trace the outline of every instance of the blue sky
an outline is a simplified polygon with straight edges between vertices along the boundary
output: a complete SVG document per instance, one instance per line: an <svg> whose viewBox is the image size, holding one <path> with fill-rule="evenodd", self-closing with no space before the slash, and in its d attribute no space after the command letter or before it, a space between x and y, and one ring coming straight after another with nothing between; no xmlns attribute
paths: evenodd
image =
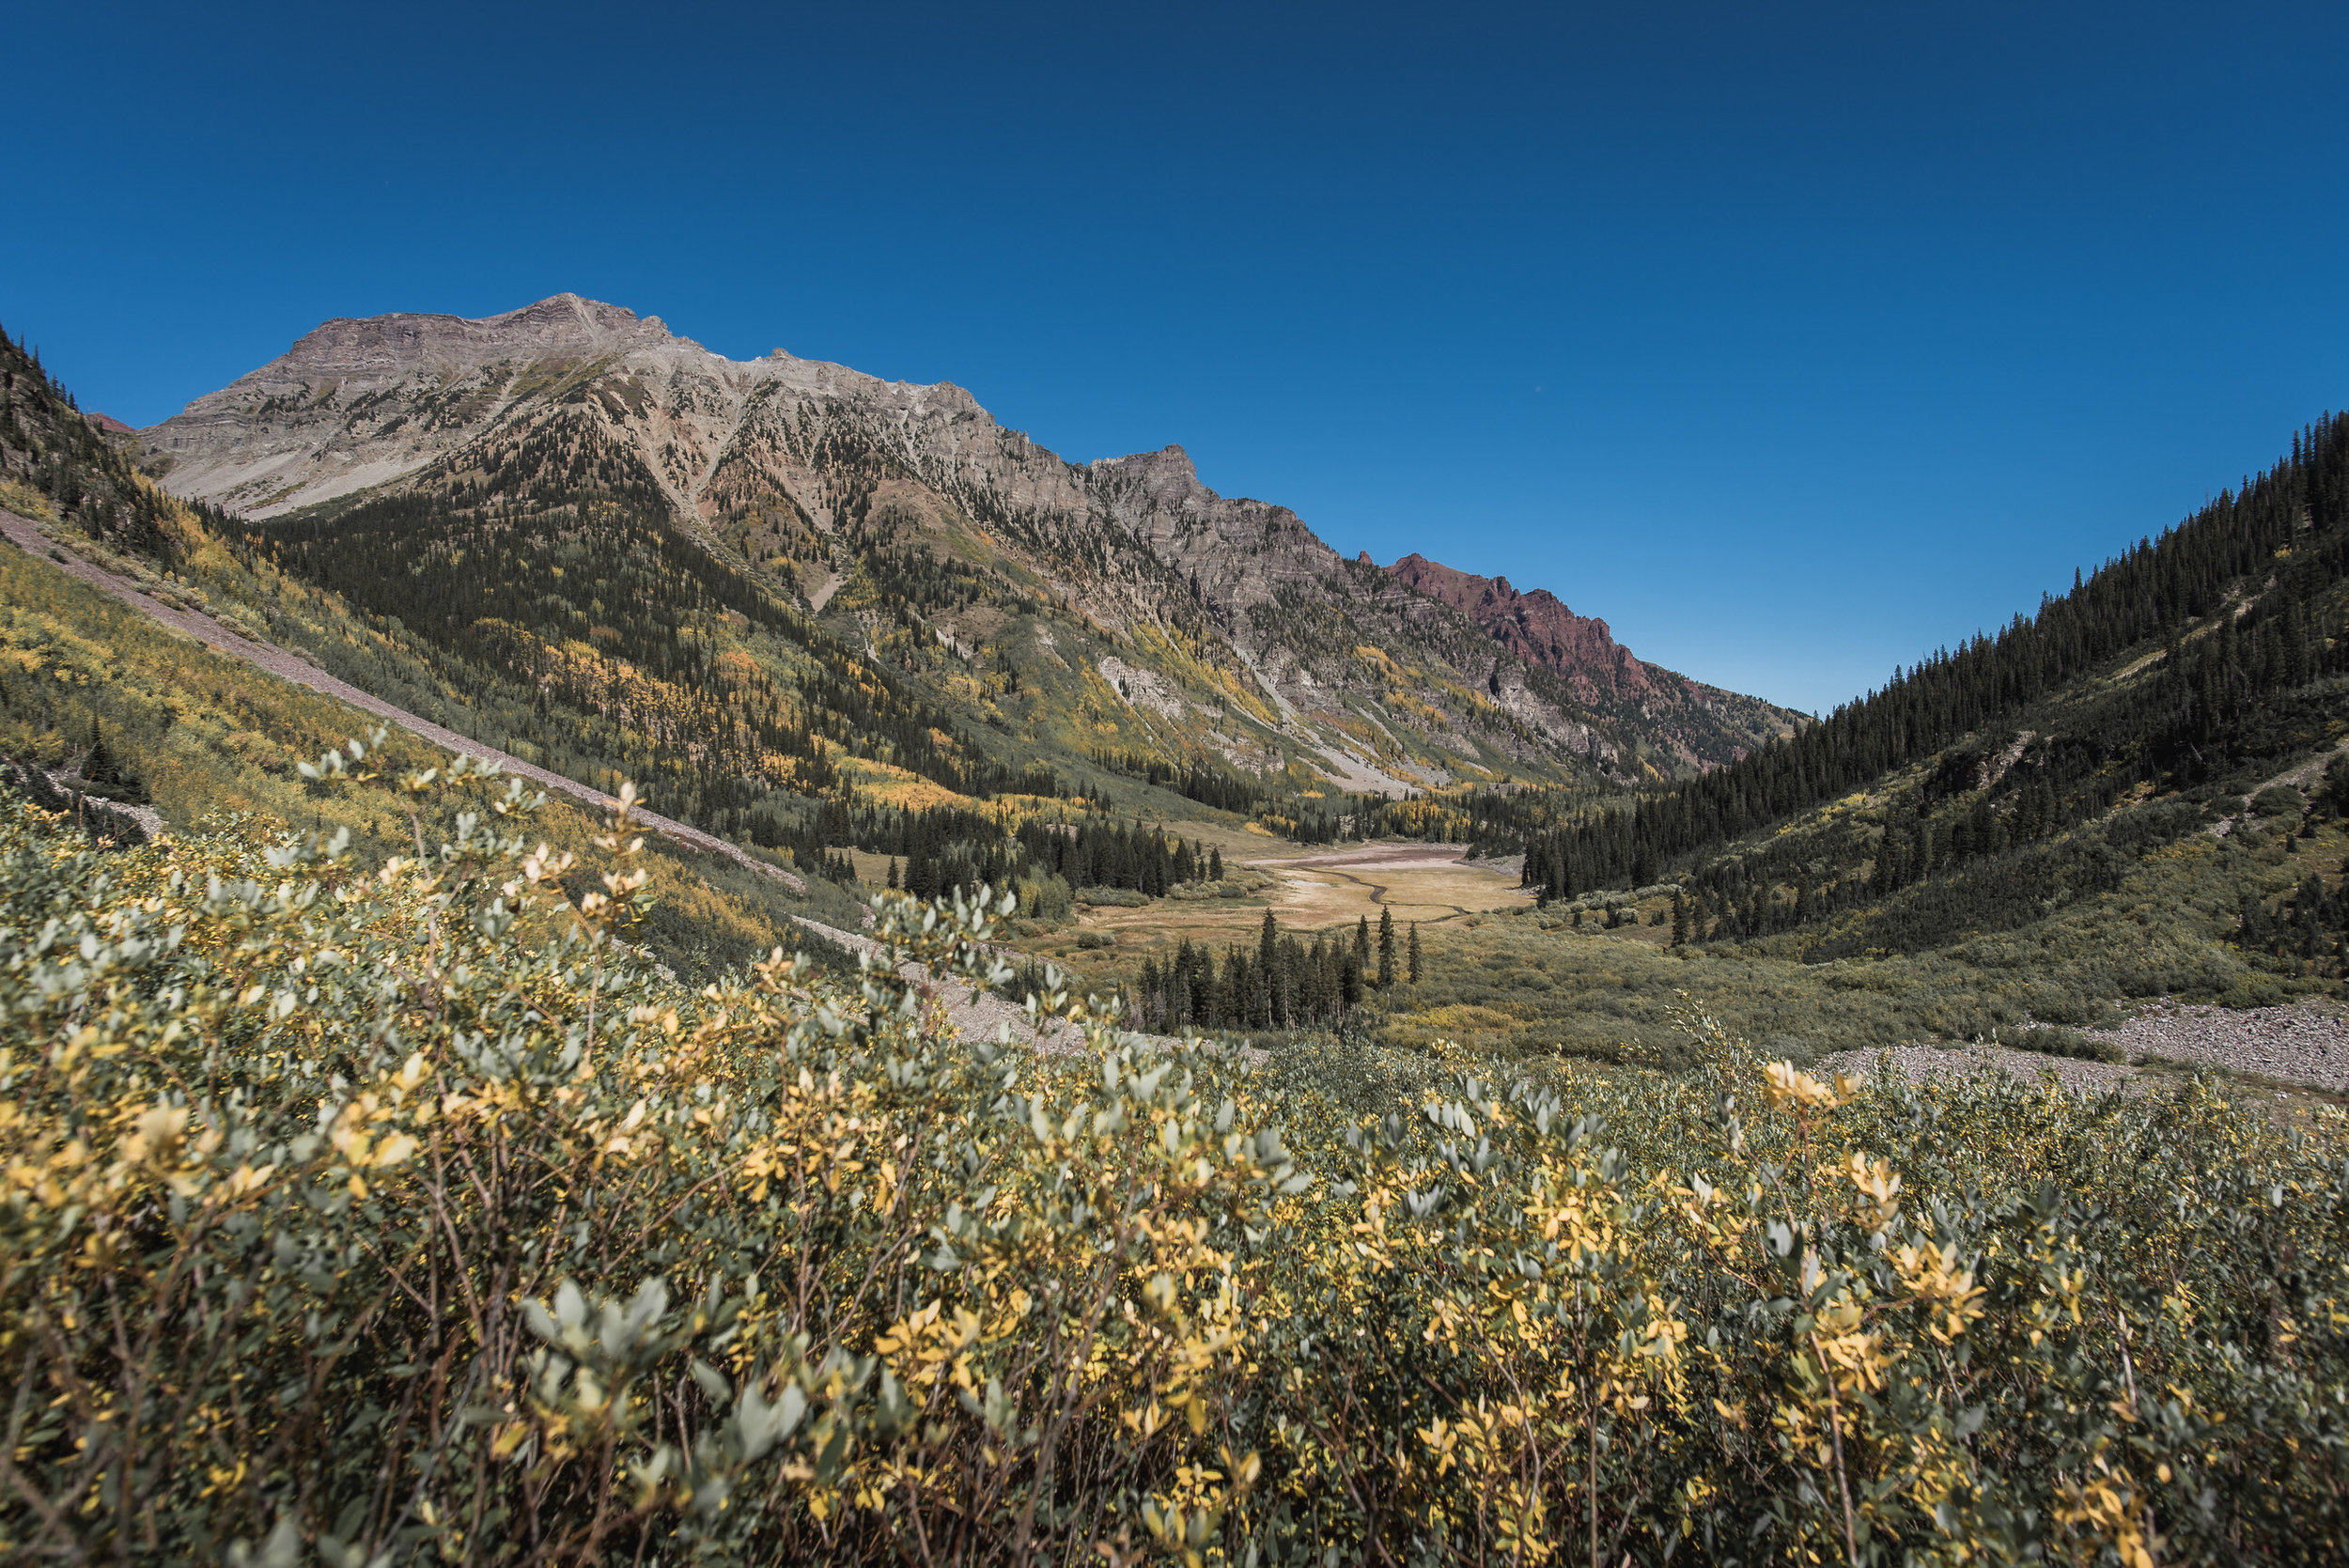
<svg viewBox="0 0 2349 1568"><path fill-rule="evenodd" d="M2349 398L2349 219L2339 154L2349 132L2349 9L2337 6L1759 5L1066 7L20 7L10 20L9 152L0 191L0 318L94 407L144 425L272 356L322 318L406 309L492 314L567 288L630 306L736 358L782 347L894 378L965 384L1003 421L1078 460L1180 442L1215 489L1289 504L1335 546L1388 561L1408 551L1554 591L1653 661L1809 709L1832 707L1936 645L1994 624L2288 449L2294 427Z"/></svg>

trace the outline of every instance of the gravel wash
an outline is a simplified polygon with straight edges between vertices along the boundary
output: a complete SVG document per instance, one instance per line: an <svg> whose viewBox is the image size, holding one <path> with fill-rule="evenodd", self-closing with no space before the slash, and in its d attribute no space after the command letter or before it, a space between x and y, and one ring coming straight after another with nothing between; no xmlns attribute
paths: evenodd
<svg viewBox="0 0 2349 1568"><path fill-rule="evenodd" d="M2149 1054L2185 1063L2203 1063L2340 1092L2349 1091L2349 1020L2332 1010L2305 1004L2234 1010L2162 1000L2111 1030L2092 1032L2123 1048L2133 1061Z"/></svg>
<svg viewBox="0 0 2349 1568"><path fill-rule="evenodd" d="M2238 1010L2162 999L2112 1029L2087 1032L2126 1052L2131 1063L2151 1059L2187 1065L2205 1065L2334 1093L2349 1093L2349 1019L2331 1008L2303 1004ZM2142 1085L2143 1068L2051 1056L1996 1046L1920 1044L1890 1048L1891 1060L1909 1076L1999 1069L2033 1082L2050 1071L2068 1089L2091 1094ZM1824 1056L1815 1069L1868 1077L1885 1050L1861 1048Z"/></svg>

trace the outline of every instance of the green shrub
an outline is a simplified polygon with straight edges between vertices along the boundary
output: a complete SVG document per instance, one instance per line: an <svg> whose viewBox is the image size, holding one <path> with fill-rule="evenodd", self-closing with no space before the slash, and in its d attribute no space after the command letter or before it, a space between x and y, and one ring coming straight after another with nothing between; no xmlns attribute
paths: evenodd
<svg viewBox="0 0 2349 1568"><path fill-rule="evenodd" d="M2274 784L2262 789L2249 800L2249 810L2258 816L2268 817L2296 816L2306 809L2307 798L2299 789L2285 784Z"/></svg>
<svg viewBox="0 0 2349 1568"><path fill-rule="evenodd" d="M1022 879L1019 885L1019 908L1027 918L1047 923L1066 919L1071 910L1073 896L1067 883L1056 874L1046 872Z"/></svg>
<svg viewBox="0 0 2349 1568"><path fill-rule="evenodd" d="M646 967L624 939L645 894L624 824L593 868L537 851L520 794L476 800L440 852L362 871L310 837L264 847L227 834L99 855L17 808L0 825L0 1345L14 1388L0 1466L0 1544L10 1556L366 1565L433 1561L1636 1561L2323 1560L2349 1552L2349 1165L2338 1119L2290 1134L2192 1080L2163 1095L2088 1101L2004 1080L1827 1085L1699 1023L1688 1072L1495 1076L1486 1063L1303 1041L1254 1059L1205 1044L1160 1052L1084 1010L1091 1051L1070 1059L944 1038L898 961L953 986L1007 980L979 943L1003 908L885 902L873 934L895 952L847 981L782 956L695 991Z"/></svg>
<svg viewBox="0 0 2349 1568"><path fill-rule="evenodd" d="M1996 1043L2014 1048L2062 1058L2124 1064L2128 1054L2112 1041L2099 1039L2074 1029L2052 1024L2021 1030L2005 1032L1996 1036Z"/></svg>

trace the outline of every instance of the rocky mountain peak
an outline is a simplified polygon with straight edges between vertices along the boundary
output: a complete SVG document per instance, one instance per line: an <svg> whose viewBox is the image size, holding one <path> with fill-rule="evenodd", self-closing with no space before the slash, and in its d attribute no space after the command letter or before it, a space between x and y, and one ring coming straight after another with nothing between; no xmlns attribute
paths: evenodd
<svg viewBox="0 0 2349 1568"><path fill-rule="evenodd" d="M282 359L254 373L345 380L394 378L422 370L463 372L498 360L587 356L672 342L672 335L658 318L640 318L628 309L562 293L513 311L476 319L439 314L397 313L364 318L336 318L298 340Z"/></svg>
<svg viewBox="0 0 2349 1568"><path fill-rule="evenodd" d="M1106 733L1187 753L1203 748L1252 770L1300 753L1351 788L1425 787L1464 766L1617 767L1657 773L1719 763L1780 726L1766 704L1719 708L1710 691L1645 666L1553 598L1409 557L1381 582L1372 562L1347 563L1288 507L1212 490L1180 444L1076 466L996 422L965 387L891 380L778 349L753 361L727 360L629 310L566 293L485 318L415 313L326 322L286 354L140 435L144 461L175 490L256 520L403 491L453 528L473 529L483 485L507 498L615 493L689 534L719 570L764 579L873 651L890 637L874 596L922 618L916 642L885 656L906 673L941 657L1005 670L1033 656L1064 672L1080 646L1117 694L1057 698L1142 706L1132 712L1086 709L1086 747Z"/></svg>

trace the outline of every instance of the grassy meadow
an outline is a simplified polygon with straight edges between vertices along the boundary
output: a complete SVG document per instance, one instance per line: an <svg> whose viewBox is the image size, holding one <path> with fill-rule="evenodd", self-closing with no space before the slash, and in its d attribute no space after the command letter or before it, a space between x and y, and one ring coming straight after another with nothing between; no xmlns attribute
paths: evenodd
<svg viewBox="0 0 2349 1568"><path fill-rule="evenodd" d="M2349 851L2349 823L2313 819L2308 836L2250 817L2221 836L2203 827L2149 850L2123 873L2116 891L2077 900L2015 929L1965 933L1946 945L1913 954L1876 952L1815 963L1803 959L1817 932L1792 932L1758 940L1673 943L1669 892L1616 899L1623 924L1609 929L1603 908L1534 908L1504 862L1458 862L1456 849L1412 844L1372 846L1339 856L1296 848L1246 862L1266 883L1232 896L1155 901L1144 908L1081 908L1075 925L1027 944L1105 990L1182 940L1221 945L1252 942L1268 908L1285 929L1313 933L1392 912L1399 926L1417 921L1426 959L1422 981L1377 996L1377 1037L1396 1048L1422 1049L1439 1040L1523 1059L1552 1057L1670 1065L1684 1061L1692 1010L1792 1058L1937 1039L1983 1039L2035 1022L2077 1027L2109 1024L2138 1001L2167 996L2247 1007L2338 995L2339 982L2283 972L2274 961L2255 961L2232 939L2244 899L2276 900L2312 873L2336 885ZM1094 931L1113 939L1107 948L1077 945Z"/></svg>

